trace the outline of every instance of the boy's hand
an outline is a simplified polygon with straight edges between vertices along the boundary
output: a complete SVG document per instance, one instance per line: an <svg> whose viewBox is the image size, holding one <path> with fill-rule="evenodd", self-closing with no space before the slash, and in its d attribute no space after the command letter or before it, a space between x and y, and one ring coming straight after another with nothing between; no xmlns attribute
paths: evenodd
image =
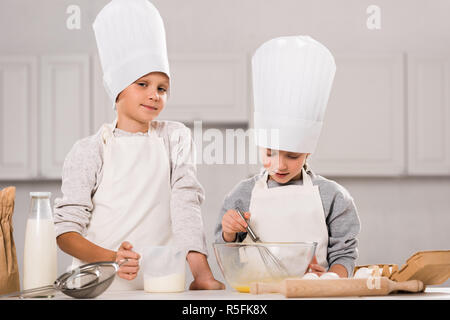
<svg viewBox="0 0 450 320"><path fill-rule="evenodd" d="M235 241L237 232L246 232L247 225L246 221L242 219L242 218L236 210L230 209L224 215L222 219L222 223L223 237L226 242L230 242ZM244 216L246 220L250 219L250 213L245 211Z"/></svg>
<svg viewBox="0 0 450 320"><path fill-rule="evenodd" d="M217 280L213 277L208 277L202 278L198 277L189 285L189 290L223 290L225 289L225 285L221 282Z"/></svg>
<svg viewBox="0 0 450 320"><path fill-rule="evenodd" d="M215 279L212 273L205 255L199 252L193 251L189 251L186 258L189 264L194 280L189 286L189 290L221 290L225 289L225 285Z"/></svg>
<svg viewBox="0 0 450 320"><path fill-rule="evenodd" d="M320 265L318 264L316 256L314 256L312 260L310 265L308 267L308 272L311 272L316 274L320 277L322 274L326 273L326 269Z"/></svg>
<svg viewBox="0 0 450 320"><path fill-rule="evenodd" d="M117 252L115 262L120 263L124 258L129 260L118 269L117 275L121 278L128 280L132 280L136 278L139 268L139 263L140 255L132 250L133 246L128 242L124 241L121 245Z"/></svg>

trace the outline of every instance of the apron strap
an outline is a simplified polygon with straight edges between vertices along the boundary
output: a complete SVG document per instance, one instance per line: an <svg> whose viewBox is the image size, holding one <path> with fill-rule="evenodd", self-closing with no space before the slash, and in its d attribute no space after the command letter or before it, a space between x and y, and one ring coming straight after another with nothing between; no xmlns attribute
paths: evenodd
<svg viewBox="0 0 450 320"><path fill-rule="evenodd" d="M114 137L113 132L117 124L117 117L113 122L112 124L103 124L101 133L102 139L103 144L106 145L110 139L111 139Z"/></svg>
<svg viewBox="0 0 450 320"><path fill-rule="evenodd" d="M268 170L265 170L262 178L257 181L256 183L261 185L260 186L264 189L268 189L267 181L268 179Z"/></svg>
<svg viewBox="0 0 450 320"><path fill-rule="evenodd" d="M303 167L302 170L302 174L303 186L307 186L312 187L313 185L311 177L306 173L306 169L305 171Z"/></svg>
<svg viewBox="0 0 450 320"><path fill-rule="evenodd" d="M148 133L147 131L149 137L157 137L156 130L156 122L151 121L150 123L149 121L149 126Z"/></svg>

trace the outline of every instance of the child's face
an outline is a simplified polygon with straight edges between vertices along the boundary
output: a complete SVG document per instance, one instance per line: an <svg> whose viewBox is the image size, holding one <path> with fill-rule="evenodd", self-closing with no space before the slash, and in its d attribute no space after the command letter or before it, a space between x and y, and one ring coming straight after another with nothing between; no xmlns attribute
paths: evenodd
<svg viewBox="0 0 450 320"><path fill-rule="evenodd" d="M283 184L288 182L291 180L299 179L301 175L301 171L306 159L309 154L307 153L298 153L268 149L263 149L263 166L268 170L270 178L271 178L277 182Z"/></svg>
<svg viewBox="0 0 450 320"><path fill-rule="evenodd" d="M146 124L156 118L163 109L167 100L167 92L169 88L169 80L166 74L159 72L152 72L140 78L127 87L118 95L116 103L117 110L121 117L142 124Z"/></svg>

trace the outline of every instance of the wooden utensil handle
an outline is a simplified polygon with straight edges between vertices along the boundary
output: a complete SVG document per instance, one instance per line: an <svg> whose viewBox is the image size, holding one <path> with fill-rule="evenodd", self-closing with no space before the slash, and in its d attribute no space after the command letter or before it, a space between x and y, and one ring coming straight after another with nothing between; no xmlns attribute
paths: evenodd
<svg viewBox="0 0 450 320"><path fill-rule="evenodd" d="M391 290L389 291L398 291L398 290L410 292L421 292L425 290L425 287L422 281L418 280L408 280L410 281L398 282L392 281L391 284Z"/></svg>
<svg viewBox="0 0 450 320"><path fill-rule="evenodd" d="M255 282L250 284L250 293L253 294L257 294L276 293L283 293L283 286L284 282Z"/></svg>

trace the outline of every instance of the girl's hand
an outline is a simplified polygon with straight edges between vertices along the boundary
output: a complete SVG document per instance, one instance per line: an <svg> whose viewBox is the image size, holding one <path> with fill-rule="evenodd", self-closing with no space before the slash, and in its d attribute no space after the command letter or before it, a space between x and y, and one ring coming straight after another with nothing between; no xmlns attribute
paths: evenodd
<svg viewBox="0 0 450 320"><path fill-rule="evenodd" d="M223 237L226 242L230 242L235 241L237 232L246 232L247 223L242 218L236 210L230 209L224 215L222 219L222 223ZM246 220L250 219L250 213L245 211L244 216Z"/></svg>
<svg viewBox="0 0 450 320"><path fill-rule="evenodd" d="M116 254L115 262L120 264L122 259L128 259L128 261L120 266L119 271L118 269L117 275L121 278L128 280L132 280L136 278L139 268L139 263L140 255L132 250L132 246L128 241L124 241L121 245Z"/></svg>
<svg viewBox="0 0 450 320"><path fill-rule="evenodd" d="M320 277L322 274L326 273L326 269L320 265L318 264L316 256L314 256L312 260L310 265L308 267L308 272L311 272L316 274Z"/></svg>

